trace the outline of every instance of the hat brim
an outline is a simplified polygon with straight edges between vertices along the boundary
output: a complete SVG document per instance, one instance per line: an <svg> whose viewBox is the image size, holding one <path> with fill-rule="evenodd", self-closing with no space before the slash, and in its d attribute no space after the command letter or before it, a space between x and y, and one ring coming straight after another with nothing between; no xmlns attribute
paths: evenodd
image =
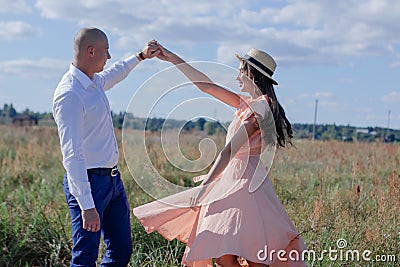
<svg viewBox="0 0 400 267"><path fill-rule="evenodd" d="M236 57L240 60L242 60L249 64L260 72L265 76L271 80L273 84L278 85L277 81L274 80L270 75L260 68L251 62L244 58L238 54L236 52Z"/></svg>

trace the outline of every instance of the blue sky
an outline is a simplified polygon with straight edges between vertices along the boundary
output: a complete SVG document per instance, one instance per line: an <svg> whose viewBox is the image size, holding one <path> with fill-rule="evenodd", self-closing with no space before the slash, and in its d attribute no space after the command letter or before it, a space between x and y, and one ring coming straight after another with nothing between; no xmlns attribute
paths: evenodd
<svg viewBox="0 0 400 267"><path fill-rule="evenodd" d="M146 41L154 38L187 60L216 62L237 68L238 64L235 53L243 54L253 47L267 51L277 60L278 67L274 76L279 83L275 91L292 122L313 123L315 99L319 101L318 123L335 123L339 125L370 126L388 127L388 110L390 110L390 128L400 129L400 24L396 22L400 17L400 0L332 1L325 0L313 1L298 0L280 1L276 0L242 1L221 0L217 1L185 1L171 0L167 1L97 0L75 1L33 0L0 0L0 47L2 52L0 56L0 104L13 103L18 112L28 108L35 111L50 111L53 92L60 78L68 68L73 56L72 41L76 32L83 26L97 26L108 34L112 59L109 64L141 49ZM127 79L110 92L109 97L112 109L117 112L125 110L132 97L148 78L169 66L167 63L154 59L140 64ZM155 116L168 116L160 109ZM234 71L232 77L234 87Z"/></svg>

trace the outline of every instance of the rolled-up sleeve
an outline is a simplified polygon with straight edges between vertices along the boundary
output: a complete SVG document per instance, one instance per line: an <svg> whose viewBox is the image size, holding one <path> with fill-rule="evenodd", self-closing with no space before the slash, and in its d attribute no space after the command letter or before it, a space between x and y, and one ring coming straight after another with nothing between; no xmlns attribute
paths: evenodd
<svg viewBox="0 0 400 267"><path fill-rule="evenodd" d="M63 165L67 172L68 184L70 192L76 199L82 211L95 207L87 174L82 145L83 141L84 121L84 106L82 101L78 95L71 91L67 91L54 98L53 107L53 112L54 118L57 123L62 155L63 155Z"/></svg>

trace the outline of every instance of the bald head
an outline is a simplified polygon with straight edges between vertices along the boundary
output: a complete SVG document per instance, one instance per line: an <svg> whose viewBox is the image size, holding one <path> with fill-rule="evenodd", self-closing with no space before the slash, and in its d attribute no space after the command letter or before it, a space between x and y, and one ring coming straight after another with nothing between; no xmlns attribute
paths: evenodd
<svg viewBox="0 0 400 267"><path fill-rule="evenodd" d="M76 35L74 39L74 50L76 54L80 54L78 53L84 51L90 46L96 46L96 45L99 41L103 41L108 39L105 33L99 29L95 28L82 28Z"/></svg>
<svg viewBox="0 0 400 267"><path fill-rule="evenodd" d="M94 73L101 72L106 64L106 61L111 58L108 50L109 50L108 38L104 32L96 28L82 28L76 35L74 39L74 58L73 65L79 69L83 72L90 78L92 78Z"/></svg>

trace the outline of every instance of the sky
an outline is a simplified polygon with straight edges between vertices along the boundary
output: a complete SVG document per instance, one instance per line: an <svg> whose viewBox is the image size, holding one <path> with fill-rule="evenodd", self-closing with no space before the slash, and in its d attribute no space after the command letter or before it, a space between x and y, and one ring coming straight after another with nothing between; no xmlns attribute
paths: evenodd
<svg viewBox="0 0 400 267"><path fill-rule="evenodd" d="M58 0L0 0L0 107L11 102L18 111L29 110L40 112L51 112L53 91L62 76L68 69L73 57L73 37L81 27L98 27L108 35L112 59L107 63L106 68L114 62L140 50L148 40L155 39L188 61L205 61L221 67L217 70L206 63L199 65L204 72L234 91L239 90L235 80L238 63L235 53L244 54L253 47L266 51L274 57L278 66L274 76L280 85L275 87L276 93L290 120L296 123L313 123L315 104L318 98L317 124L350 125L360 127L376 126L400 129L400 22L400 1L396 0L287 0L257 0L253 1L235 0L169 1L97 0L74 1ZM135 102L154 101L154 93L148 85L162 84L165 79L180 80L173 75L166 78L165 71L170 65L157 59L152 59L140 63L127 78L108 93L111 109L116 112L130 110ZM163 99L172 107L180 104L180 97L185 94L186 99L203 96L193 88L179 87L179 91ZM222 109L213 108L207 116L222 120L230 120ZM170 117L171 110L163 109L160 103L151 116L158 117ZM173 110L177 117L187 115L186 111ZM201 105L192 105L201 117ZM137 108L133 107L136 114L141 115Z"/></svg>

